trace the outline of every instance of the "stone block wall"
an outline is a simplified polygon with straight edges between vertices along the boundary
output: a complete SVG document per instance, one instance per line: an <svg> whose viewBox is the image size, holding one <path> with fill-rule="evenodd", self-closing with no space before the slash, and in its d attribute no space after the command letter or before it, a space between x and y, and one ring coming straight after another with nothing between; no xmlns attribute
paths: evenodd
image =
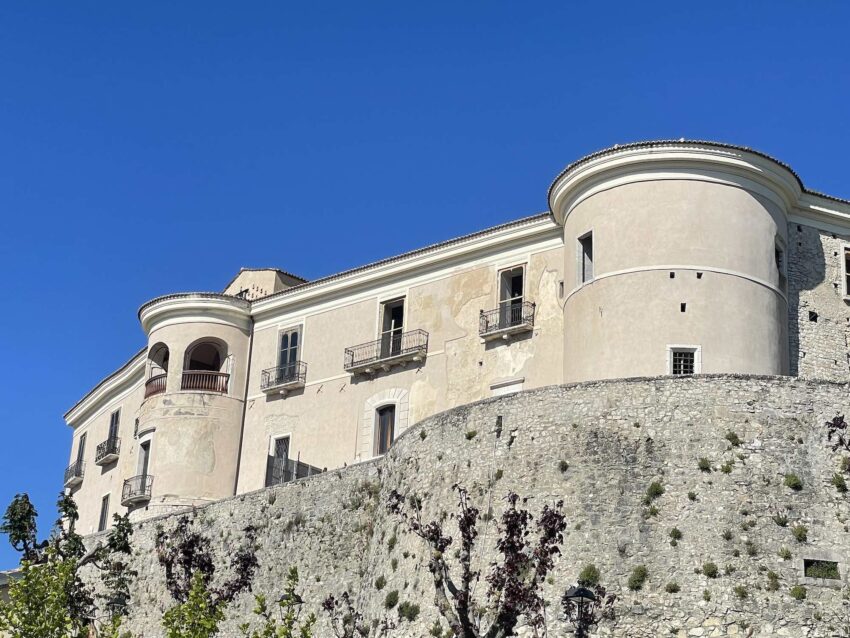
<svg viewBox="0 0 850 638"><path fill-rule="evenodd" d="M484 574L495 557L496 525L509 489L527 498L533 514L546 503L564 499L568 526L561 557L543 588L551 636L572 636L560 618L558 599L586 563L596 564L606 587L617 594L616 620L599 628L597 634L636 638L664 636L836 636L847 623L847 573L850 568L850 502L830 484L841 459L826 446L824 421L850 408L849 385L774 377L707 376L691 378L634 379L549 387L490 399L439 414L410 427L383 459L211 504L193 513L196 528L208 534L224 562L248 523L259 528L259 570L253 590L277 598L290 564L299 567L303 599L316 612L323 597L349 590L367 619L398 615L383 604L389 591L423 608L415 622L400 621L391 636L425 638L437 618L424 543L405 532L384 508L389 490L422 496L426 520L455 511L454 482L467 486L477 506L494 517L482 523L477 565ZM173 526L174 515L146 521L136 529L134 566L139 572L129 626L135 636L160 637L160 614L171 604L153 548L157 526ZM802 560L822 557L839 562L840 581L804 581ZM222 636L238 636L236 627L250 617L252 595L244 593L228 610ZM626 587L631 571L644 564L650 577L640 592ZM660 482L665 492L649 506L643 500L652 481ZM798 583L807 586L807 599L798 602L788 592ZM807 527L807 541L798 543L790 530L799 524ZM803 486L798 492L784 485L787 473L798 476ZM718 565L719 575L711 579L701 572L708 561ZM317 636L333 636L320 612ZM778 590L769 589L768 571L778 574ZM483 600L487 584L481 579L475 594ZM671 546L672 528L680 529L681 539ZM697 467L701 457L709 460L710 472ZM679 593L666 593L667 583L677 583ZM741 440L737 447L727 439L731 431ZM387 582L381 589L374 584L380 576ZM792 555L787 560L779 555L784 547ZM501 416L501 436L495 429Z"/></svg>

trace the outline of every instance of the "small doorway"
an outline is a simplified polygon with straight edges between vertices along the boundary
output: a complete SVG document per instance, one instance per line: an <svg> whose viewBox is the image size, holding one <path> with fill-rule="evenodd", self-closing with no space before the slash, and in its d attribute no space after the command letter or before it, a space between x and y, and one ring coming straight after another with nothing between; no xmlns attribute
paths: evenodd
<svg viewBox="0 0 850 638"><path fill-rule="evenodd" d="M383 303L382 314L381 353L381 358L391 357L402 353L402 340L404 321L404 298Z"/></svg>
<svg viewBox="0 0 850 638"><path fill-rule="evenodd" d="M389 405L378 409L377 412L375 455L385 455L390 448L394 440L395 412L395 405Z"/></svg>

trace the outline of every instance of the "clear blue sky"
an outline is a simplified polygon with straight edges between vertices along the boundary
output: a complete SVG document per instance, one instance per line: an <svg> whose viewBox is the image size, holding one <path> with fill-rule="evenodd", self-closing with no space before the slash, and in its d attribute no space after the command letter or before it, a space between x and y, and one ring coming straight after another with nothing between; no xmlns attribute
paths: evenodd
<svg viewBox="0 0 850 638"><path fill-rule="evenodd" d="M546 187L564 164L607 145L651 138L704 138L753 146L792 164L810 188L850 198L850 44L850 3L836 1L678 2L291 3L273 2L3 2L0 11L0 261L5 284L0 319L3 361L0 367L0 508L19 490L34 496L45 532L69 457L70 432L61 419L68 407L145 343L135 312L141 303L164 292L221 289L240 266L274 266L313 278L546 209ZM0 568L13 566L16 558L0 538Z"/></svg>

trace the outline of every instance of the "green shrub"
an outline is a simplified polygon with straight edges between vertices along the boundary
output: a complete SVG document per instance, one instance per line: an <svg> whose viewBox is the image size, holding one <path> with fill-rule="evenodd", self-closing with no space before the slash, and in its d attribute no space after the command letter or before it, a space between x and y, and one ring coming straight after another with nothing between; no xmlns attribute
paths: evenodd
<svg viewBox="0 0 850 638"><path fill-rule="evenodd" d="M733 591L738 598L742 600L746 599L748 596L748 591L746 587L742 585L738 585L733 588Z"/></svg>
<svg viewBox="0 0 850 638"><path fill-rule="evenodd" d="M392 558L391 561L391 567L393 571L396 571L398 567L398 559L396 558Z"/></svg>
<svg viewBox="0 0 850 638"><path fill-rule="evenodd" d="M702 569L702 573L709 578L715 579L718 575L718 568L716 564L712 562L708 562L703 565Z"/></svg>
<svg viewBox="0 0 850 638"><path fill-rule="evenodd" d="M781 513L778 513L774 515L773 514L772 519L778 526L782 527L786 527L788 522L787 516Z"/></svg>
<svg viewBox="0 0 850 638"><path fill-rule="evenodd" d="M758 555L758 549L753 541L748 540L745 544L745 548L747 555L752 557Z"/></svg>
<svg viewBox="0 0 850 638"><path fill-rule="evenodd" d="M804 575L811 578L832 579L840 579L840 576L837 562L814 560L810 561L805 561Z"/></svg>
<svg viewBox="0 0 850 638"><path fill-rule="evenodd" d="M792 558L792 554L790 550L786 547L784 546L782 547L781 547L778 553L779 557L780 557L784 560L789 560Z"/></svg>
<svg viewBox="0 0 850 638"><path fill-rule="evenodd" d="M411 622L415 621L419 614L420 608L418 605L404 601L398 607L398 612L399 618L407 620Z"/></svg>
<svg viewBox="0 0 850 638"><path fill-rule="evenodd" d="M678 528L674 527L669 532L669 537L674 540L678 541L683 537L682 533Z"/></svg>
<svg viewBox="0 0 850 638"><path fill-rule="evenodd" d="M375 581L375 586L377 590L382 590L386 584L386 580L384 576L380 575Z"/></svg>
<svg viewBox="0 0 850 638"><path fill-rule="evenodd" d="M695 492L691 491L689 491L687 495L689 500L692 501L696 501L697 499L697 495Z"/></svg>
<svg viewBox="0 0 850 638"><path fill-rule="evenodd" d="M710 592L707 589L703 591L702 597L704 601L709 602L711 601L711 596Z"/></svg>
<svg viewBox="0 0 850 638"><path fill-rule="evenodd" d="M799 524L792 528L792 534L798 543L803 543L807 541L807 535L808 529L805 525Z"/></svg>
<svg viewBox="0 0 850 638"><path fill-rule="evenodd" d="M600 580L600 573L597 567L593 564L587 564L582 569L578 577L578 585L585 587L593 587L599 584Z"/></svg>
<svg viewBox="0 0 850 638"><path fill-rule="evenodd" d="M443 638L443 632L441 624L439 620L435 620L430 630L430 635L436 638Z"/></svg>
<svg viewBox="0 0 850 638"><path fill-rule="evenodd" d="M722 533L721 535L724 541L730 541L733 537L731 530L727 529L725 529Z"/></svg>
<svg viewBox="0 0 850 638"><path fill-rule="evenodd" d="M469 430L471 431L467 431L465 435L467 440L472 440L477 435L477 431L475 430Z"/></svg>
<svg viewBox="0 0 850 638"><path fill-rule="evenodd" d="M832 478L832 483L836 488L839 493L846 493L848 489L846 481L844 475L839 473L835 473Z"/></svg>
<svg viewBox="0 0 850 638"><path fill-rule="evenodd" d="M711 472L711 465L709 460L705 457L701 457L698 461L698 467L700 471L705 472Z"/></svg>
<svg viewBox="0 0 850 638"><path fill-rule="evenodd" d="M494 475L495 482L496 481L498 481L502 479L504 474L502 469L497 469Z"/></svg>
<svg viewBox="0 0 850 638"><path fill-rule="evenodd" d="M802 482L798 476L792 473L790 474L786 474L784 478L784 485L789 488L795 491L800 491L803 486Z"/></svg>
<svg viewBox="0 0 850 638"><path fill-rule="evenodd" d="M424 441L426 439L427 435L426 431L423 429L424 430L420 430L420 439Z"/></svg>
<svg viewBox="0 0 850 638"><path fill-rule="evenodd" d="M800 601L806 599L807 595L807 591L805 587L800 585L796 585L790 588L789 592L792 598Z"/></svg>
<svg viewBox="0 0 850 638"><path fill-rule="evenodd" d="M680 588L678 584L674 582L668 582L665 587L665 591L670 594L674 594L679 592Z"/></svg>
<svg viewBox="0 0 850 638"><path fill-rule="evenodd" d="M725 474L729 474L732 470L734 465L734 461L730 460L722 465L721 468L721 472Z"/></svg>
<svg viewBox="0 0 850 638"><path fill-rule="evenodd" d="M779 588L779 579L778 574L771 570L767 574L768 582L766 588L769 591L777 591Z"/></svg>
<svg viewBox="0 0 850 638"><path fill-rule="evenodd" d="M657 506L653 505L652 504L647 511L649 516L650 516L654 517L658 515L659 511L660 511Z"/></svg>
<svg viewBox="0 0 850 638"><path fill-rule="evenodd" d="M653 481L646 490L646 494L644 500L645 504L649 505L651 503L656 499L663 495L665 490L662 484L658 481Z"/></svg>
<svg viewBox="0 0 850 638"><path fill-rule="evenodd" d="M566 472L569 468L569 463L564 460L560 460L558 466L558 470L562 473Z"/></svg>
<svg viewBox="0 0 850 638"><path fill-rule="evenodd" d="M639 565L633 569L627 584L629 589L633 591L641 590L648 577L648 571L645 565Z"/></svg>
<svg viewBox="0 0 850 638"><path fill-rule="evenodd" d="M387 609L392 609L398 604L399 594L397 590L392 590L386 595L385 599L384 604Z"/></svg>
<svg viewBox="0 0 850 638"><path fill-rule="evenodd" d="M397 537L395 533L388 539L387 546L388 544L388 551L392 552L395 547L397 543Z"/></svg>
<svg viewBox="0 0 850 638"><path fill-rule="evenodd" d="M725 436L725 439L734 447L739 447L742 442L738 435L733 431L729 430Z"/></svg>

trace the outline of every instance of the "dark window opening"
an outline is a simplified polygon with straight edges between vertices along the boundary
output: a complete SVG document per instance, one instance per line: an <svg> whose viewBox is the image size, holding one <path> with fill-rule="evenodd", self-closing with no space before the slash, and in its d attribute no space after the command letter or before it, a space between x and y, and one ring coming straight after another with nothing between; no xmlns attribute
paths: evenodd
<svg viewBox="0 0 850 638"><path fill-rule="evenodd" d="M845 295L850 295L850 249L846 249L844 255L845 282Z"/></svg>
<svg viewBox="0 0 850 638"><path fill-rule="evenodd" d="M784 291L786 287L786 281L785 258L784 250L778 245L775 248L775 263L777 270L779 288Z"/></svg>
<svg viewBox="0 0 850 638"><path fill-rule="evenodd" d="M84 457L85 447L86 443L87 433L83 433L80 437L77 450L77 462L79 463L83 461Z"/></svg>
<svg viewBox="0 0 850 638"><path fill-rule="evenodd" d="M818 320L818 316L817 312L811 311L808 312L808 317L810 322L817 322Z"/></svg>
<svg viewBox="0 0 850 638"><path fill-rule="evenodd" d="M140 445L138 471L139 475L144 477L148 476L150 455L150 441L146 441Z"/></svg>
<svg viewBox="0 0 850 638"><path fill-rule="evenodd" d="M820 560L804 559L804 575L807 577L825 579L840 580L840 575L837 562L832 561Z"/></svg>
<svg viewBox="0 0 850 638"><path fill-rule="evenodd" d="M107 527L108 522L109 506L109 502L110 498L109 495L103 496L102 502L99 521L98 528L98 532L104 531Z"/></svg>
<svg viewBox="0 0 850 638"><path fill-rule="evenodd" d="M524 295L524 270L522 266L500 272L499 293L499 327L507 327L519 324L522 320L522 307Z"/></svg>
<svg viewBox="0 0 850 638"><path fill-rule="evenodd" d="M696 275L697 279L701 279L703 275L703 273L701 272L697 272Z"/></svg>
<svg viewBox="0 0 850 638"><path fill-rule="evenodd" d="M686 303L680 303L680 312L684 313L685 311L686 313Z"/></svg>
<svg viewBox="0 0 850 638"><path fill-rule="evenodd" d="M377 410L376 446L375 445L376 455L382 455L387 453L394 439L395 409L395 405L388 405Z"/></svg>
<svg viewBox="0 0 850 638"><path fill-rule="evenodd" d="M592 280L594 275L593 268L593 240L592 233L589 233L579 239L580 253L581 257L580 266L581 282L584 283Z"/></svg>
<svg viewBox="0 0 850 638"><path fill-rule="evenodd" d="M283 383L294 380L297 376L298 372L298 368L300 345L300 329L295 329L284 332L280 335L278 365L275 383Z"/></svg>
<svg viewBox="0 0 850 638"><path fill-rule="evenodd" d="M118 434L120 415L120 409L111 414L110 421L108 439L112 440L117 438Z"/></svg>
<svg viewBox="0 0 850 638"><path fill-rule="evenodd" d="M675 277L675 272L670 272L669 275L670 279L674 279Z"/></svg>
<svg viewBox="0 0 850 638"><path fill-rule="evenodd" d="M209 343L201 343L194 347L190 354L187 366L187 370L202 371L213 371L217 372L221 370L221 355L219 349L215 344Z"/></svg>
<svg viewBox="0 0 850 638"><path fill-rule="evenodd" d="M672 355L672 375L693 375L695 372L695 350L673 350Z"/></svg>
<svg viewBox="0 0 850 638"><path fill-rule="evenodd" d="M283 437L275 439L273 453L269 456L266 479L266 486L278 485L288 481L289 463L289 437Z"/></svg>
<svg viewBox="0 0 850 638"><path fill-rule="evenodd" d="M402 347L402 338L404 326L404 299L400 299L384 303L382 313L381 354L382 358L396 355L401 353Z"/></svg>

